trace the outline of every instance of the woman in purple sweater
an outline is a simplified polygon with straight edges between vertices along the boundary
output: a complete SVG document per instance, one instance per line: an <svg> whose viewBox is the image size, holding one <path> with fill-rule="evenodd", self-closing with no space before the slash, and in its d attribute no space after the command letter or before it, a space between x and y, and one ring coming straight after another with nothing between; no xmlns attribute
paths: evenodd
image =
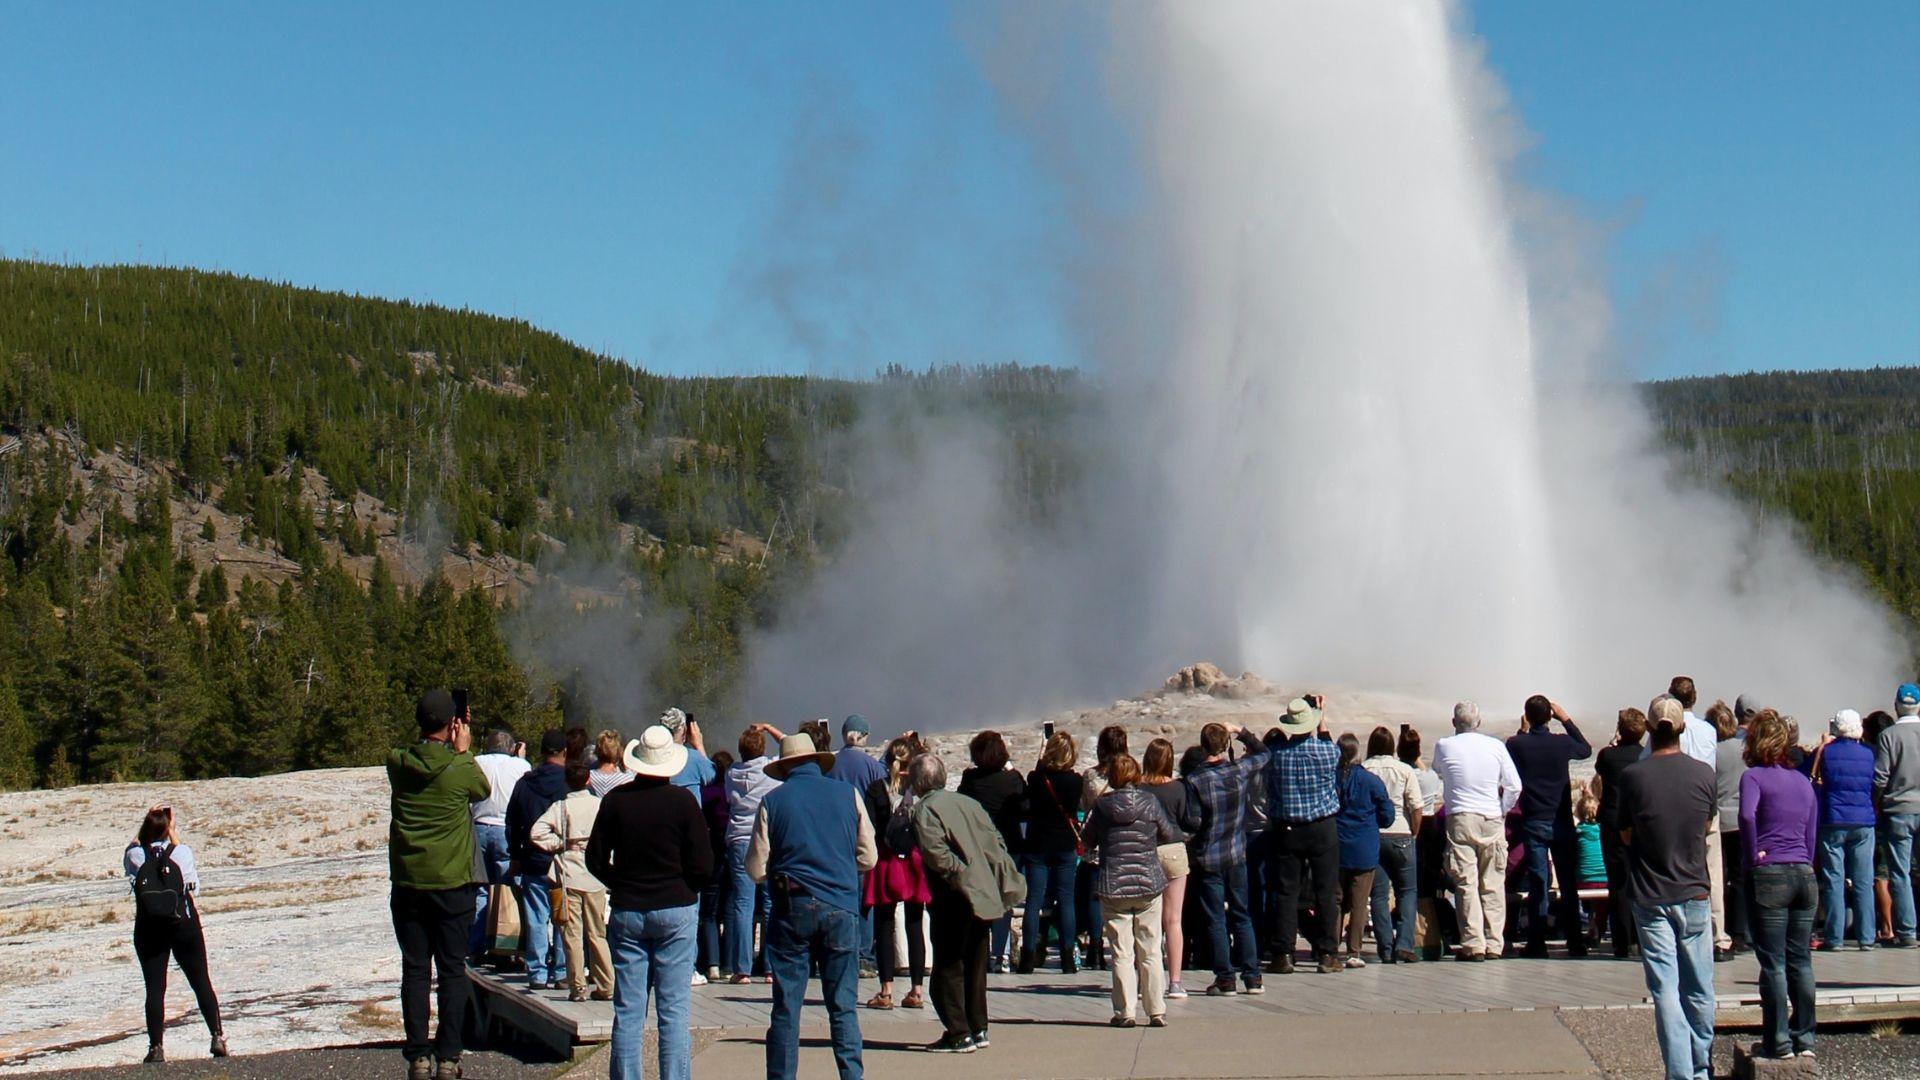
<svg viewBox="0 0 1920 1080"><path fill-rule="evenodd" d="M1818 897L1813 868L1818 822L1818 801L1811 782L1791 765L1792 736L1786 722L1772 709L1759 712L1749 724L1743 756L1749 768L1740 781L1739 833L1751 868L1749 933L1761 970L1759 982L1763 1014L1762 1055L1777 1058L1813 1055L1815 1010L1811 939Z"/></svg>

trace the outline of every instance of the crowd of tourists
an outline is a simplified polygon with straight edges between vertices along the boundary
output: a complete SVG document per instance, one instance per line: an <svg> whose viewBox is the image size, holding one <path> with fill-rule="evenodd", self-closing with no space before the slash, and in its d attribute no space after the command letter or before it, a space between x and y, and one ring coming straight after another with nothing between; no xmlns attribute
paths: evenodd
<svg viewBox="0 0 1920 1080"><path fill-rule="evenodd" d="M826 720L789 734L759 723L711 755L695 718L672 708L633 739L578 729L541 735L535 750L498 730L475 755L470 720L454 693L429 691L416 706L420 740L390 755L392 915L402 957L402 1001L409 1077L459 1077L469 962L524 969L527 987L613 1003L611 1077L640 1077L641 1032L652 997L661 1078L691 1075L691 988L712 981L771 984L772 1012L765 1048L768 1077L796 1075L800 1010L810 978L819 978L840 1076L862 1076L858 981L878 980L865 1009L931 1008L944 1030L928 1051L967 1054L991 1047L988 973L1108 969L1114 1027L1162 1026L1196 970L1209 997L1264 993L1266 978L1308 968L1327 975L1376 964L1585 956L1600 946L1643 967L1669 1077L1706 1077L1714 1020L1713 964L1752 949L1761 967L1762 1057L1814 1053L1813 951L1916 946L1914 840L1920 829L1920 686L1900 686L1891 713L1839 711L1811 747L1791 720L1745 696L1697 714L1693 681L1680 676L1645 709L1620 709L1610 744L1600 748L1548 697L1530 697L1510 738L1487 733L1476 704L1454 706L1451 734L1427 750L1412 726L1331 737L1320 696L1296 698L1267 733L1211 722L1185 751L1158 737L1135 753L1124 727L1101 730L1088 765L1070 734L1048 730L1033 768L1021 774L998 731L976 734L958 780L913 730L871 752L868 721L847 716L836 753ZM136 899L135 943L148 984L149 1060L161 1060L166 962L173 955L193 987L219 1055L226 1052L193 897L198 874L170 809L154 807L125 856ZM519 928L515 955L492 955L506 904ZM1572 763L1591 759L1592 778L1574 777Z"/></svg>

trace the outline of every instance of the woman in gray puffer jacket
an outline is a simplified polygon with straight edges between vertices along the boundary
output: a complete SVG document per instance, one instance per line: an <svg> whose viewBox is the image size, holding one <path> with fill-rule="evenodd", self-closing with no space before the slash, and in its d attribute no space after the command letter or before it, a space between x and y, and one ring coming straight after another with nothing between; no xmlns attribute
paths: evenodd
<svg viewBox="0 0 1920 1080"><path fill-rule="evenodd" d="M1183 834L1168 818L1151 792L1140 786L1141 770L1136 760L1123 752L1108 760L1108 777L1112 789L1098 799L1082 833L1085 845L1100 852L1094 891L1101 898L1105 941L1111 957L1113 1026L1134 1028L1137 1000L1143 993L1150 1026L1165 1027L1165 986L1161 955L1161 896L1167 881L1158 856L1158 845L1180 840Z"/></svg>

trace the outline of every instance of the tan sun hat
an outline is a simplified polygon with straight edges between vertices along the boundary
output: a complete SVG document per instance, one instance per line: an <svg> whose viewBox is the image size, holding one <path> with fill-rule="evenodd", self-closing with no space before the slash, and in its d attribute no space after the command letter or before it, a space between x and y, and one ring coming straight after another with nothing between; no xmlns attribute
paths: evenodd
<svg viewBox="0 0 1920 1080"><path fill-rule="evenodd" d="M639 776L670 779L678 775L686 766L689 752L686 747L677 743L672 734L665 726L656 724L646 728L638 739L631 740L625 747L623 761L628 770Z"/></svg>
<svg viewBox="0 0 1920 1080"><path fill-rule="evenodd" d="M1304 698L1296 698L1289 702L1286 714L1278 718L1278 725L1285 734L1292 736L1313 732L1320 724L1320 713Z"/></svg>
<svg viewBox="0 0 1920 1080"><path fill-rule="evenodd" d="M830 752L818 751L812 737L803 732L783 737L780 744L780 757L765 767L766 774L784 782L793 768L809 763L817 764L824 771L829 770L836 764L836 757Z"/></svg>

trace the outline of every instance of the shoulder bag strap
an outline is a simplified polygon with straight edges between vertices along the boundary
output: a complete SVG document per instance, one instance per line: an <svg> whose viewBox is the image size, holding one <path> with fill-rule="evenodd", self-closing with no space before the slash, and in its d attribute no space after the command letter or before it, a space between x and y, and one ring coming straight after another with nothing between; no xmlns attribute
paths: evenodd
<svg viewBox="0 0 1920 1080"><path fill-rule="evenodd" d="M1042 781L1057 809L1069 825L1078 845L1084 845L1080 825L1072 814L1066 811L1051 783L1050 778L1042 774Z"/></svg>

